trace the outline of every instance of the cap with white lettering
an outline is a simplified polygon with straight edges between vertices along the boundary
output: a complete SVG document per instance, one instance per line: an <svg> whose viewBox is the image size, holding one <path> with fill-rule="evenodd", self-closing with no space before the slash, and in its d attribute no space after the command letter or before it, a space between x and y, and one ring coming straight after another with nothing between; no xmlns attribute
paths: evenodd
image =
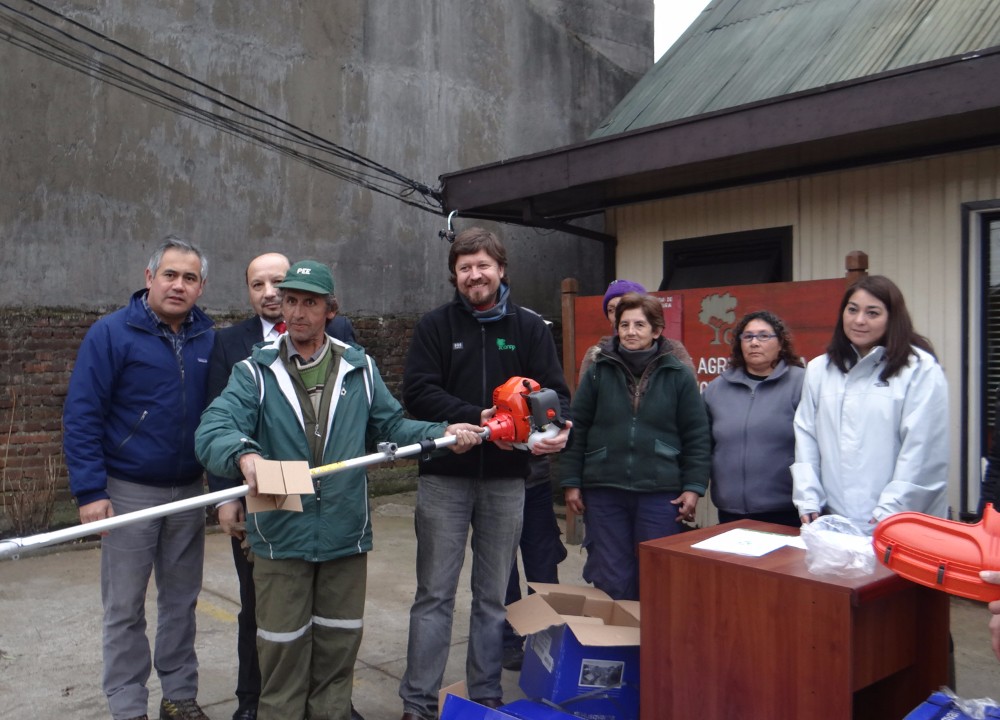
<svg viewBox="0 0 1000 720"><path fill-rule="evenodd" d="M305 260L296 263L289 268L283 281L277 284L277 288L297 290L326 295L332 294L334 290L334 283L331 271L325 264L312 260Z"/></svg>

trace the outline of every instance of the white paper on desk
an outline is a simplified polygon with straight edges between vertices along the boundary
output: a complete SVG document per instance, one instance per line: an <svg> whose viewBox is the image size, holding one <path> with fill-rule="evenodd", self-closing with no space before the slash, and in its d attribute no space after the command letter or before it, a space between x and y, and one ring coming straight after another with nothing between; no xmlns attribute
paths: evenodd
<svg viewBox="0 0 1000 720"><path fill-rule="evenodd" d="M756 557L762 556L788 544L792 537L778 534L738 528L720 534L708 539L692 545L692 548Z"/></svg>

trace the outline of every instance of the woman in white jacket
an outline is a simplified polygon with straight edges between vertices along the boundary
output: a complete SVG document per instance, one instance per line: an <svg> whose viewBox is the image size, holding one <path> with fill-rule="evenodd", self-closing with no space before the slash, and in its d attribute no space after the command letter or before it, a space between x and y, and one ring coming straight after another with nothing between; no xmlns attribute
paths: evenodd
<svg viewBox="0 0 1000 720"><path fill-rule="evenodd" d="M867 276L850 286L843 297L838 322L826 354L809 362L795 420L795 462L791 467L793 479L793 500L804 524L824 513L835 513L871 526L894 512L913 510L944 517L946 510L946 489L948 469L948 416L946 380L929 341L915 332L900 289L885 276Z"/></svg>

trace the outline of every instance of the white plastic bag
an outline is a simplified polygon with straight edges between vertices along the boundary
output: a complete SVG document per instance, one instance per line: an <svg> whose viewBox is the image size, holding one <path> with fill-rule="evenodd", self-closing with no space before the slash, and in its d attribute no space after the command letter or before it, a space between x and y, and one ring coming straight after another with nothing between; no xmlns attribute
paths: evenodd
<svg viewBox="0 0 1000 720"><path fill-rule="evenodd" d="M876 561L871 538L865 530L846 517L835 515L826 515L801 528L801 537L806 546L806 564L811 573L819 575L832 575L851 578L873 574Z"/></svg>
<svg viewBox="0 0 1000 720"><path fill-rule="evenodd" d="M935 692L920 706L904 718L921 718L946 720L953 718L957 720L987 720L1000 717L1000 709L992 698L968 699L959 698L949 687L942 687L939 692Z"/></svg>

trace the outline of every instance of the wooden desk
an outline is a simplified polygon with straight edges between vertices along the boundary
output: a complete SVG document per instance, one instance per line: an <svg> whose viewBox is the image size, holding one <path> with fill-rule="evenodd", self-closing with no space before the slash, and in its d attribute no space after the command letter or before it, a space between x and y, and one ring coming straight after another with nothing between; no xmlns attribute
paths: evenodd
<svg viewBox="0 0 1000 720"><path fill-rule="evenodd" d="M796 529L746 520L722 526L714 526L639 545L641 595L640 702L642 720L666 720L672 718L778 720L859 718L885 720L902 718L946 682L949 635L949 596L907 581L878 564L875 575L855 580L811 575L805 567L804 550L785 547L757 559L690 548L694 543L738 527L795 535Z"/></svg>

